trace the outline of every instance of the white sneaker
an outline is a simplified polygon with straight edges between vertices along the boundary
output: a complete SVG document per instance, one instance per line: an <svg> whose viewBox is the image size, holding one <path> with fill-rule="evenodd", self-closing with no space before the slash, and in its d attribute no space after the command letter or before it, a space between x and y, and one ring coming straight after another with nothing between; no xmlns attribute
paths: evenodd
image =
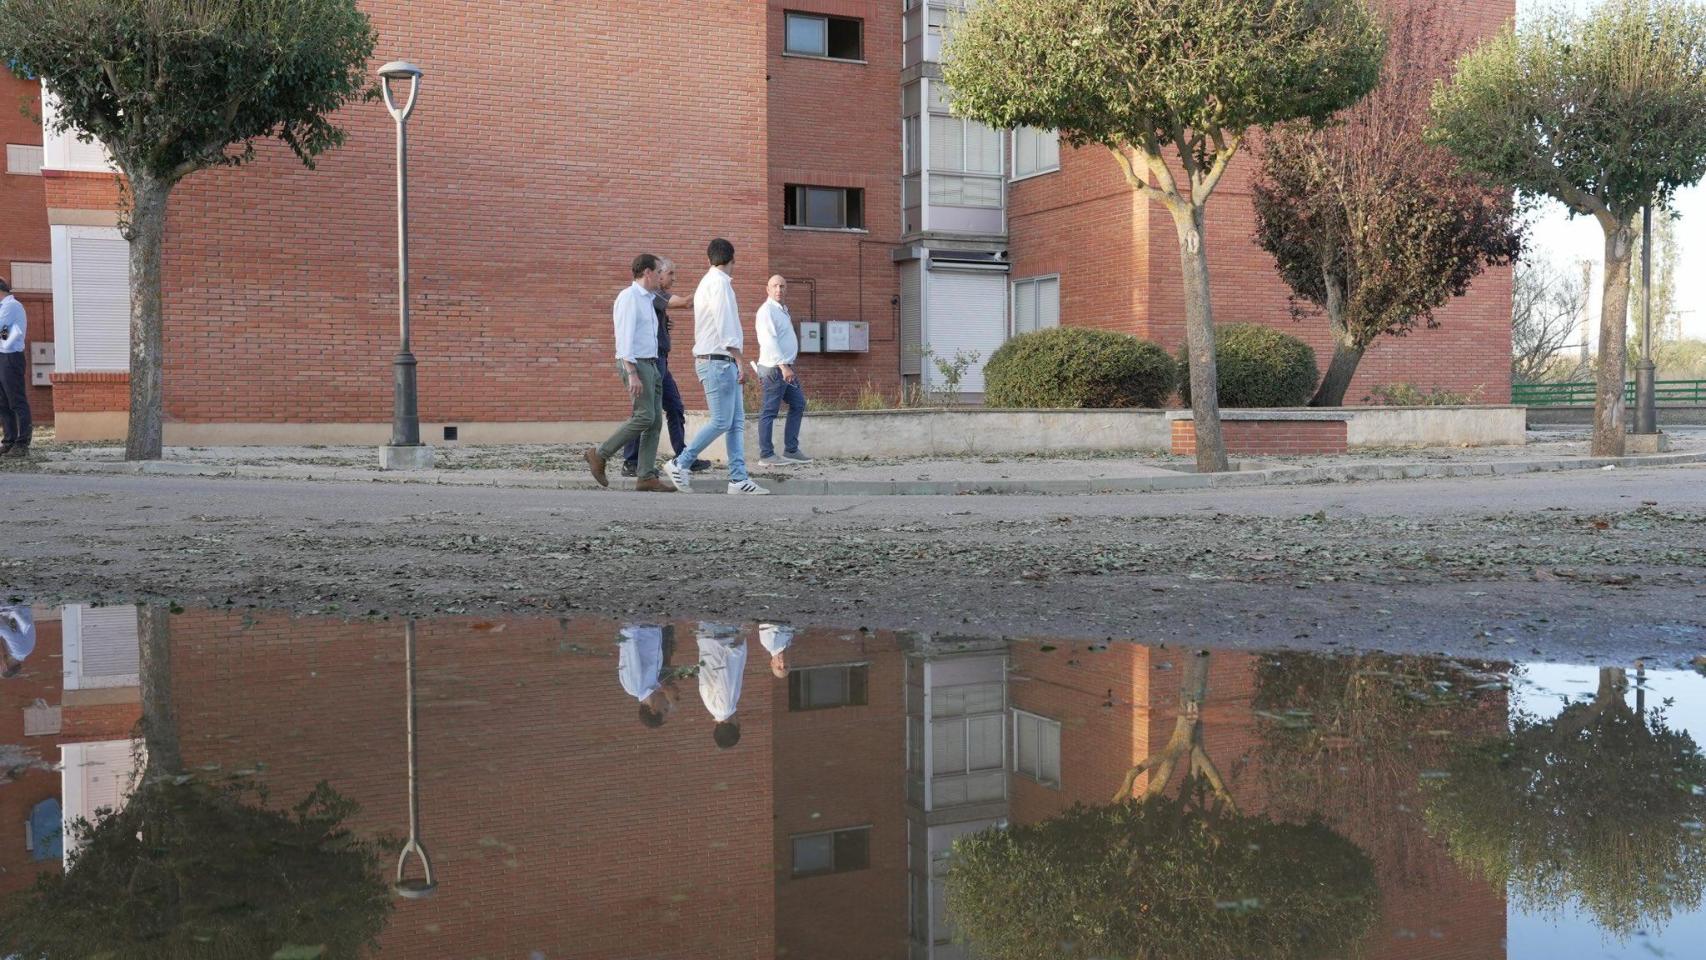
<svg viewBox="0 0 1706 960"><path fill-rule="evenodd" d="M759 460L755 466L765 469L773 469L784 465L787 461L780 458L771 457L773 458L764 458Z"/></svg>
<svg viewBox="0 0 1706 960"><path fill-rule="evenodd" d="M690 472L681 468L675 460L671 459L662 464L661 469L678 492L691 493L692 489Z"/></svg>
<svg viewBox="0 0 1706 960"><path fill-rule="evenodd" d="M779 458L781 463L785 464L802 465L813 463L813 459L803 453L785 454Z"/></svg>
<svg viewBox="0 0 1706 960"><path fill-rule="evenodd" d="M769 495L770 491L749 480L728 483L727 493L731 495Z"/></svg>

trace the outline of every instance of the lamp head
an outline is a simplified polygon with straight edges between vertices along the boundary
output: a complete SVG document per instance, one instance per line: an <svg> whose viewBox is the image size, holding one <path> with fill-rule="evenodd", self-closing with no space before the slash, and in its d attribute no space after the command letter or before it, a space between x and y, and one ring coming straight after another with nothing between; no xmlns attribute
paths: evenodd
<svg viewBox="0 0 1706 960"><path fill-rule="evenodd" d="M379 69L378 74L381 79L381 89L386 107L393 117L400 123L406 120L413 111L419 91L423 70L409 61L398 60L386 64ZM406 81L408 85L407 100L400 105L394 97L392 83Z"/></svg>
<svg viewBox="0 0 1706 960"><path fill-rule="evenodd" d="M379 68L378 74L382 79L393 80L418 79L424 75L420 67L408 61L399 60L390 62Z"/></svg>

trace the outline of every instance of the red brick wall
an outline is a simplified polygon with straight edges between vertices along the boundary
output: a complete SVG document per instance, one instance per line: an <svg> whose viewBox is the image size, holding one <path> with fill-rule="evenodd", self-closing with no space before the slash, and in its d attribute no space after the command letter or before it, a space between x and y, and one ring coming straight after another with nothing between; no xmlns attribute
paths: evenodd
<svg viewBox="0 0 1706 960"><path fill-rule="evenodd" d="M0 275L15 283L17 278L10 276L13 261L44 263L52 259L42 176L9 174L0 168L0 246ZM35 81L21 79L0 65L0 146L11 144L40 146L43 142L41 126L32 118L39 113L39 86ZM27 343L52 342L52 296L43 292L17 294L27 313ZM51 424L53 412L52 389L32 386L29 395L33 419L36 424Z"/></svg>
<svg viewBox="0 0 1706 960"><path fill-rule="evenodd" d="M800 367L809 396L853 396L868 382L892 394L898 385L898 270L889 256L900 235L900 82L901 22L898 5L885 0L769 0L769 185L770 271L790 278L790 310L796 321L863 320L870 324L871 350L866 354L804 355ZM784 188L788 183L863 188L866 233L839 233L784 228ZM865 64L783 56L785 11L812 12L863 20ZM762 299L742 306L748 317ZM810 309L815 289L816 313Z"/></svg>
<svg viewBox="0 0 1706 960"><path fill-rule="evenodd" d="M1063 146L1061 171L1013 184L1010 223L1014 278L1061 272L1061 322L1124 331L1153 340L1171 352L1184 342L1184 305L1177 237L1170 215L1160 206L1136 198L1106 149L1094 146L1075 151ZM1509 400L1510 270L1501 267L1480 277L1466 295L1439 312L1440 329L1419 330L1405 338L1382 337L1364 357L1346 402L1361 402L1375 386L1403 381L1422 388L1480 392L1482 402L1503 403ZM1268 255L1256 245L1249 182L1257 163L1259 144L1249 143L1209 201L1205 235L1211 274L1211 296L1216 324L1259 321L1309 341L1323 370L1331 356L1331 342L1324 318L1292 320L1287 289ZM1514 13L1511 0L1444 0L1469 38L1493 33ZM1130 250L1133 263L1121 262Z"/></svg>
<svg viewBox="0 0 1706 960"><path fill-rule="evenodd" d="M381 34L377 60L407 55L427 71L419 105L410 125L414 317L423 420L560 421L612 419L626 412L627 401L611 369L611 301L630 279L626 264L641 250L674 257L689 291L703 273L707 240L724 235L737 246L736 288L745 312L761 303L769 255L766 101L767 10L749 0L672 0L639 8L585 0L548 4L471 4L449 0L363 2ZM205 172L188 179L172 201L166 254L167 415L182 420L326 422L388 421L396 326L394 125L380 104L363 104L341 115L350 140L310 172L273 144L248 168ZM702 402L689 382L689 404Z"/></svg>
<svg viewBox="0 0 1706 960"><path fill-rule="evenodd" d="M46 209L115 210L120 202L123 182L121 177L111 172L45 170L44 175Z"/></svg>
<svg viewBox="0 0 1706 960"><path fill-rule="evenodd" d="M68 413L79 413L129 411L129 393L128 374L116 372L99 372L77 373L55 372L52 376L59 410Z"/></svg>
<svg viewBox="0 0 1706 960"><path fill-rule="evenodd" d="M743 740L731 750L718 750L692 680L682 683L679 710L661 729L647 729L618 681L614 631L603 626L546 620L462 621L423 624L418 634L417 679L422 832L441 884L435 899L421 904L400 900L379 955L391 957L567 957L587 960L749 958L775 955L772 802L772 680L754 637L741 702ZM402 835L408 827L403 624L189 613L171 621L173 691L186 765L217 763L228 771L262 763L275 803L292 803L322 778L361 804L357 829ZM677 630L676 665L691 664L697 655L691 629Z"/></svg>
<svg viewBox="0 0 1706 960"><path fill-rule="evenodd" d="M1343 421L1224 420L1222 424L1223 440L1228 453L1256 455L1344 454L1347 449L1347 423ZM1190 456L1196 454L1196 431L1194 422L1188 419L1171 421L1171 450L1175 455Z"/></svg>
<svg viewBox="0 0 1706 960"><path fill-rule="evenodd" d="M37 621L35 649L16 678L0 681L0 744L20 746L41 765L55 765L60 759L58 746L65 738L50 736L25 737L24 709L39 699L56 706L61 700L61 661L62 639L60 624L55 621ZM32 807L46 799L60 797L61 775L54 770L33 767L10 779L6 771L0 769L0 823L6 826L0 837L0 900L28 886L41 870L59 870L58 860L35 863L24 848L21 826L28 820Z"/></svg>

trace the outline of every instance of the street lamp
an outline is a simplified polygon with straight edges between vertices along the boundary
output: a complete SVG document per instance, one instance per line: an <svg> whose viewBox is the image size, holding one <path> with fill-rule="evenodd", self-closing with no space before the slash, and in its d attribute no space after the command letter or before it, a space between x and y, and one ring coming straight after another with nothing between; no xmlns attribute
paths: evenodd
<svg viewBox="0 0 1706 960"><path fill-rule="evenodd" d="M1652 435L1658 432L1656 421L1656 369L1652 354L1651 282L1652 212L1650 203L1643 208L1642 290L1641 305L1642 356L1636 367L1636 403L1635 434Z"/></svg>
<svg viewBox="0 0 1706 960"><path fill-rule="evenodd" d="M408 243L407 170L407 121L415 106L423 71L408 61L392 61L378 70L386 106L397 125L398 236L399 278L400 348L394 360L394 413L390 444L380 447L381 469L429 469L433 463L433 449L421 443L417 399L416 361L411 349ZM408 82L407 100L399 106L393 92L393 83Z"/></svg>
<svg viewBox="0 0 1706 960"><path fill-rule="evenodd" d="M399 857L393 890L397 895L407 899L427 899L436 891L437 885L429 857L420 839L419 779L417 765L416 695L415 680L415 645L416 625L412 619L405 622L408 772L409 782L409 835ZM406 878L406 864L412 853L420 860L423 876L419 878Z"/></svg>

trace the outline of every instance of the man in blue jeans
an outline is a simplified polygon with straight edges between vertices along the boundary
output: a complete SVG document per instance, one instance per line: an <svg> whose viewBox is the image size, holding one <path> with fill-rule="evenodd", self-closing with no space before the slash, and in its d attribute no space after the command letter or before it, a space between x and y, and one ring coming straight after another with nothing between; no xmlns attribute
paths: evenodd
<svg viewBox="0 0 1706 960"><path fill-rule="evenodd" d="M703 450L720 437L725 441L729 472L727 493L737 495L762 495L770 493L749 478L744 457L744 400L742 388L745 380L742 357L744 338L730 272L734 256L734 246L724 238L711 240L707 251L710 267L693 296L695 319L695 371L704 388L710 420L677 457L662 466L664 473L680 492L691 492L691 466Z"/></svg>
<svg viewBox="0 0 1706 960"><path fill-rule="evenodd" d="M780 274L770 278L767 285L769 297L755 314L755 328L760 347L759 359L755 368L763 390L763 398L759 420L760 467L774 467L789 464L806 464L812 461L798 447L801 424L807 405L795 365L798 353L798 338L786 304L787 282ZM773 425L783 401L787 403L789 411L784 430L784 452L780 458L776 457L773 439Z"/></svg>

